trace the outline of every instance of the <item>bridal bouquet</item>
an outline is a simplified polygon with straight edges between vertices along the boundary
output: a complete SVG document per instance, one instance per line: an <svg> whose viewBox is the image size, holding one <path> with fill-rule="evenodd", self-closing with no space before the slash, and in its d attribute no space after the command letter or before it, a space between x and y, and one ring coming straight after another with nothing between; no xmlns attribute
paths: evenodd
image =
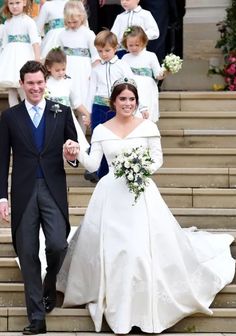
<svg viewBox="0 0 236 336"><path fill-rule="evenodd" d="M166 55L165 59L163 61L163 65L162 63L161 67L163 71L163 72L168 71L172 73L173 74L177 73L182 67L183 60L178 56L174 55L176 54L171 53L171 54Z"/></svg>
<svg viewBox="0 0 236 336"><path fill-rule="evenodd" d="M130 192L134 194L135 200L134 198L135 203L136 203L140 195L144 191L146 187L149 183L149 179L148 178L151 174L151 164L154 162L150 156L149 149L146 149L140 146L121 153L112 161L112 165L114 168L114 174L116 178L120 177L124 177Z"/></svg>

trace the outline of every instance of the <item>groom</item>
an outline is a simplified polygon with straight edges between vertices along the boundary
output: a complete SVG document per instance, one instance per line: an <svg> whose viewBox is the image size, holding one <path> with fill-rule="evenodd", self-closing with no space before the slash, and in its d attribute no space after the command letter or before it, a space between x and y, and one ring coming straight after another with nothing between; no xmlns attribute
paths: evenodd
<svg viewBox="0 0 236 336"><path fill-rule="evenodd" d="M7 222L9 213L8 199L8 176L9 164L12 152L11 214L11 219L13 244L20 261L25 289L25 295L28 317L30 324L23 329L23 334L28 335L46 333L45 313L50 312L56 305L56 276L62 264L67 248L67 237L70 230L68 215L66 180L62 150L64 142L68 139L78 140L72 117L70 108L47 100L43 99L46 83L46 70L41 63L34 61L29 61L20 69L20 83L25 93L26 99L19 104L2 112L0 123L0 217ZM41 266L38 254L39 250L39 230L41 224L45 236L46 244L47 272L43 285L41 278Z"/></svg>

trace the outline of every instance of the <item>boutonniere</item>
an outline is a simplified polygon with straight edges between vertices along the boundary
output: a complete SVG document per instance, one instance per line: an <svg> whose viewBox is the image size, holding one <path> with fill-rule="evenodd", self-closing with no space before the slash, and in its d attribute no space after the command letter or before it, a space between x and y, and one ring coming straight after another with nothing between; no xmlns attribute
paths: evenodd
<svg viewBox="0 0 236 336"><path fill-rule="evenodd" d="M55 104L53 105L52 106L50 110L53 112L54 112L54 118L56 118L57 114L63 111L60 109L60 105L59 104Z"/></svg>

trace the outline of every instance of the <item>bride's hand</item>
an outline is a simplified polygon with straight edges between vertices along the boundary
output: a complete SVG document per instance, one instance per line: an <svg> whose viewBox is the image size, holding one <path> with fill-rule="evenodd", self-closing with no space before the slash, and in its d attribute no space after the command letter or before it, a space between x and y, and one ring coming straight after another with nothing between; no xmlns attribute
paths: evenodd
<svg viewBox="0 0 236 336"><path fill-rule="evenodd" d="M63 154L66 160L68 161L72 161L76 160L79 153L79 144L76 142L72 140L68 139L63 146Z"/></svg>

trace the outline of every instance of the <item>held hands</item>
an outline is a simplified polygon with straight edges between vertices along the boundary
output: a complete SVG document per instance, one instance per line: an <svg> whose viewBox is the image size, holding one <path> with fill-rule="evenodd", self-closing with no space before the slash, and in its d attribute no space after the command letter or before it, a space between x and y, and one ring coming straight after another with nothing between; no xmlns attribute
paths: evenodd
<svg viewBox="0 0 236 336"><path fill-rule="evenodd" d="M69 161L74 161L76 160L79 153L79 144L76 142L72 140L68 139L63 146L63 154L66 160Z"/></svg>
<svg viewBox="0 0 236 336"><path fill-rule="evenodd" d="M0 202L0 218L7 222L9 222L9 209L8 202L6 201L2 201L4 202Z"/></svg>

